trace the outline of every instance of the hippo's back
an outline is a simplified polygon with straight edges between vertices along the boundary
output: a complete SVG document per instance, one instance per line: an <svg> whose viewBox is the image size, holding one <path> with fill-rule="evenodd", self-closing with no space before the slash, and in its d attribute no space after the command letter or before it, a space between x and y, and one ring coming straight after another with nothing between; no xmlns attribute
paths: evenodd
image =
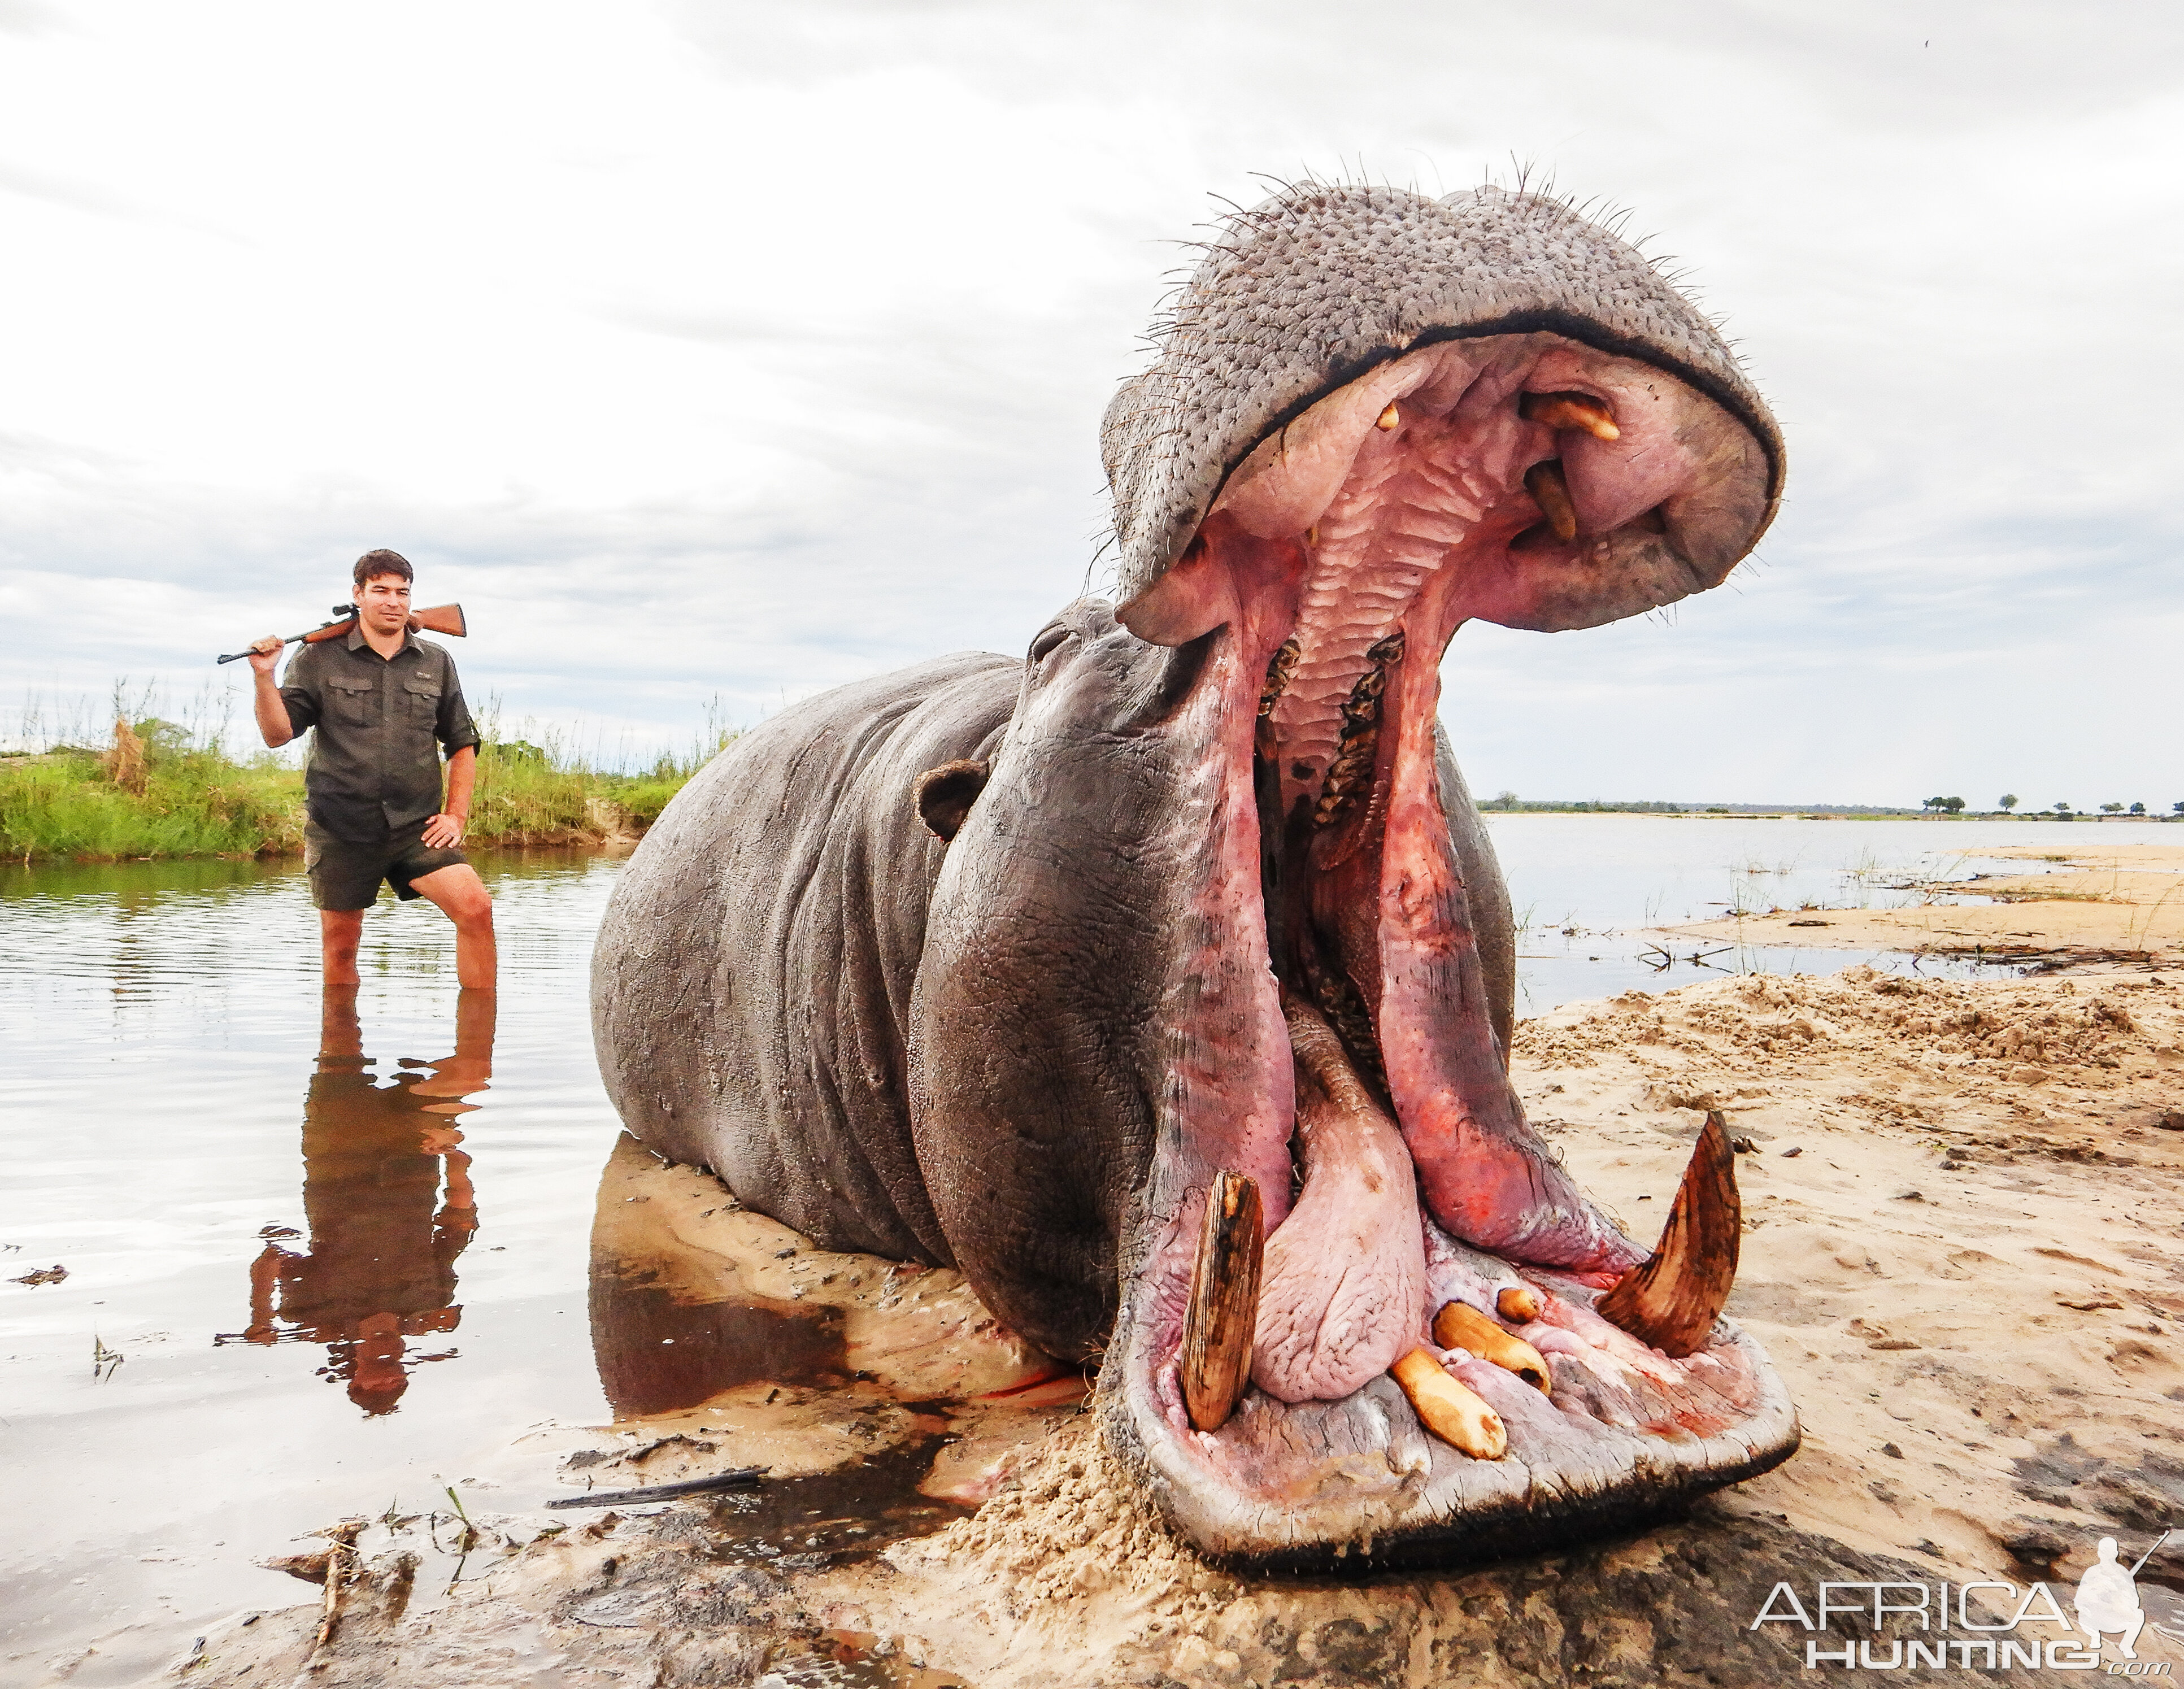
<svg viewBox="0 0 2184 1689"><path fill-rule="evenodd" d="M989 756L1017 700L1021 666L991 654L959 654L821 694L776 716L716 757L668 806L627 866L604 919L593 965L593 1039L607 1090L629 1130L665 1157L712 1168L745 1202L833 1247L948 1264L951 1259L916 1167L908 1120L905 1034L931 889L945 848L921 822L911 792L918 773L948 761Z"/></svg>

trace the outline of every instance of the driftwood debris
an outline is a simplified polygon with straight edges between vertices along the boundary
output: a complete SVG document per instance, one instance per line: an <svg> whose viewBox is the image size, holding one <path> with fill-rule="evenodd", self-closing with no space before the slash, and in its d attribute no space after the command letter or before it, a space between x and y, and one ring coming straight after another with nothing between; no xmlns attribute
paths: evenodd
<svg viewBox="0 0 2184 1689"><path fill-rule="evenodd" d="M771 1469L763 1466L734 1469L695 1479L650 1486L609 1491L592 1491L582 1495L548 1500L546 1508L559 1509L643 1504L688 1496L757 1487Z"/></svg>

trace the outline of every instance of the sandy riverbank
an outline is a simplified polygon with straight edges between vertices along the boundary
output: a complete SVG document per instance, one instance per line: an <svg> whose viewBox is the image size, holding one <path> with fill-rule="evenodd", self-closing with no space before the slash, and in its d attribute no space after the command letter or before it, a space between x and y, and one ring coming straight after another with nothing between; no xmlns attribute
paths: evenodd
<svg viewBox="0 0 2184 1689"><path fill-rule="evenodd" d="M1671 929L1678 937L1741 945L1782 945L1819 948L2052 957L2126 957L2184 967L2184 844L2092 845L2081 849L2055 845L2003 846L1985 850L1983 856L2061 865L2053 871L1987 876L1928 887L1937 900L1901 908L1785 910L1679 925ZM1964 895L1998 900L1990 904L1938 900Z"/></svg>
<svg viewBox="0 0 2184 1689"><path fill-rule="evenodd" d="M1641 1537L1481 1569L1324 1580L1237 1576L1176 1545L1096 1447L1072 1383L995 1329L951 1274L905 1274L866 1258L815 1254L774 1224L738 1212L710 1180L625 1154L602 1190L594 1313L625 1360L681 1331L675 1309L713 1302L712 1329L763 1332L749 1376L699 1405L598 1427L537 1430L538 1495L465 1493L481 1536L454 1591L426 1522L368 1529L340 1620L313 1658L317 1605L269 1615L214 1639L191 1681L244 1686L295 1674L324 1685L578 1682L1085 1686L1773 1683L1802 1670L1802 1632L1750 1624L1775 1580L2054 1577L2063 1601L2105 1531L2135 1554L2184 1511L2184 984L2110 977L1965 984L1854 970L1830 978L1746 977L1565 1009L1523 1027L1515 1065L1526 1106L1591 1190L1641 1237L1653 1234L1707 1106L1722 1106L1738 1135L1747 1235L1732 1313L1763 1341L1799 1402L1808 1440L1789 1464ZM537 1511L549 1493L666 1480L744 1463L776 1469L747 1499L677 1503L632 1517ZM2184 1662L2184 1551L2148 1568L2142 1660ZM986 1396L967 1409L934 1402L942 1391Z"/></svg>

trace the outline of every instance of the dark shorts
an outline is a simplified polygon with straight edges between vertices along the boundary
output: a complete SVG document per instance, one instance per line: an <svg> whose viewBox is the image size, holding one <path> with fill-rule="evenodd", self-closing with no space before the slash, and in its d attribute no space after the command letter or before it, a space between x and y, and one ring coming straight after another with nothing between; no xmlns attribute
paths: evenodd
<svg viewBox="0 0 2184 1689"><path fill-rule="evenodd" d="M379 841L359 843L337 839L314 823L307 822L305 861L315 905L323 911L362 911L376 900L382 881L392 885L398 899L413 900L421 895L412 885L415 879L468 860L460 850L426 848L420 842L426 822L421 822Z"/></svg>

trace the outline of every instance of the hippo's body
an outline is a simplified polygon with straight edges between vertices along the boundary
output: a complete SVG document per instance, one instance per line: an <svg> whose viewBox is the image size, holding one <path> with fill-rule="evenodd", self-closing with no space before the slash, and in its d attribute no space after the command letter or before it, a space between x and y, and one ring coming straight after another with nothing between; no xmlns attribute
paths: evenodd
<svg viewBox="0 0 2184 1689"><path fill-rule="evenodd" d="M738 740L671 803L624 873L596 952L593 1010L603 1072L627 1124L660 1154L713 1168L745 1202L838 1248L960 1267L998 1315L1057 1356L1100 1362L1103 1424L1176 1524L1212 1552L1296 1564L1363 1552L1473 1553L1641 1518L1786 1457L1796 1418L1758 1348L1717 1315L1735 1261L1734 1179L1699 1157L1652 1261L1587 1201L1527 1125L1506 1077L1514 967L1507 895L1435 715L1440 654L1467 618L1551 630L1593 625L1715 583L1758 537L1780 493L1780 439L1712 328L1621 243L1552 202L1488 191L1437 203L1390 190L1324 188L1288 194L1240 220L1187 292L1155 367L1124 387L1106 426L1126 602L1067 606L1017 661L961 655L823 694ZM1210 1398L1206 1343L1227 1344L1232 1382ZM1228 1293L1250 1311L1240 1333L1211 1312Z"/></svg>

